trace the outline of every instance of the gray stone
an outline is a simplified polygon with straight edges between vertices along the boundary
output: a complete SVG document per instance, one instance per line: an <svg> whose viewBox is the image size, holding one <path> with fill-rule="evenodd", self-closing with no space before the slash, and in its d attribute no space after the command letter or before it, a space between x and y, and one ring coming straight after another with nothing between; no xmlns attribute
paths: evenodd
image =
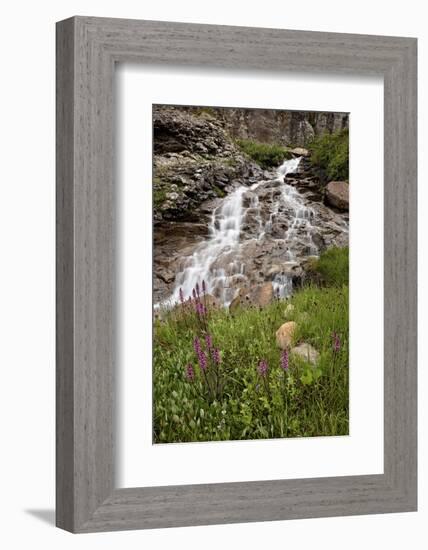
<svg viewBox="0 0 428 550"><path fill-rule="evenodd" d="M305 360L305 361L315 366L318 361L319 357L319 353L314 347L307 343L302 343L297 346L291 349L291 353L300 357Z"/></svg>
<svg viewBox="0 0 428 550"><path fill-rule="evenodd" d="M335 207L341 210L348 211L349 209L349 185L347 182L339 181L331 181L326 187L326 195L325 195L327 204Z"/></svg>

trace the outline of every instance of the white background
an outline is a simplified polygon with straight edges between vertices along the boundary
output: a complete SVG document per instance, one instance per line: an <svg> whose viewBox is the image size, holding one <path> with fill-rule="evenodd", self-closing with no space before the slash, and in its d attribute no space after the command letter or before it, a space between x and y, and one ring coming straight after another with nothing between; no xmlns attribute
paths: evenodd
<svg viewBox="0 0 428 550"><path fill-rule="evenodd" d="M25 2L16 0L2 6L0 39L2 43L1 130L1 186L0 217L1 259L0 312L0 363L3 374L0 395L2 489L0 542L4 548L80 549L183 548L187 550L238 546L250 549L269 546L336 549L387 548L426 548L426 536L428 483L425 464L428 460L427 433L428 404L426 398L428 376L423 366L428 363L427 348L421 344L419 385L420 403L419 412L420 500L418 513L251 524L73 536L52 528L54 497L54 70L54 22L73 14L154 19L328 31L419 36L419 118L420 152L428 148L427 72L428 56L427 50L428 34L423 2L416 0L401 2L360 0L352 2L306 0L302 3L268 0L252 4L247 1L218 0L214 2L178 1L84 0ZM426 248L428 193L425 183L427 179L427 162L421 153L419 163L420 193L420 281L428 278ZM427 285L420 285L420 335L427 334Z"/></svg>
<svg viewBox="0 0 428 550"><path fill-rule="evenodd" d="M383 473L383 82L381 78L341 77L333 75L279 75L225 73L179 69L172 76L170 69L122 66L117 72L119 172L118 184L121 207L119 213L120 240L119 279L119 346L118 369L120 374L119 417L119 457L118 486L128 487L277 479ZM152 445L152 333L142 327L150 327L152 321L151 296L146 290L151 287L152 273L148 266L152 250L151 174L152 156L152 103L174 103L180 104L282 108L308 110L350 112L350 178L351 184L350 279L350 435L345 437L286 439L255 441L192 443L168 445ZM370 385L365 368L367 357L371 358ZM366 284L366 265L370 265L371 285ZM208 463L225 466L207 468Z"/></svg>

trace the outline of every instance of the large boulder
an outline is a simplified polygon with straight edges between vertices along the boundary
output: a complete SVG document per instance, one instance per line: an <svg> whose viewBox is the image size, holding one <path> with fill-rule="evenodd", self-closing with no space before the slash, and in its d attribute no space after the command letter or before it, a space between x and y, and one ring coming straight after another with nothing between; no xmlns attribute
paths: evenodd
<svg viewBox="0 0 428 550"><path fill-rule="evenodd" d="M308 157L310 156L310 151L309 153L308 149L301 147L297 147L295 148L290 150L289 152L295 155L299 156Z"/></svg>
<svg viewBox="0 0 428 550"><path fill-rule="evenodd" d="M231 312L241 307L251 306L260 307L264 307L271 303L274 297L273 284L270 282L269 282L251 287L244 287L240 289L237 295L230 304L229 309Z"/></svg>
<svg viewBox="0 0 428 550"><path fill-rule="evenodd" d="M291 353L300 357L304 360L313 365L315 365L319 358L319 354L317 350L308 343L302 343L297 346L291 349Z"/></svg>
<svg viewBox="0 0 428 550"><path fill-rule="evenodd" d="M344 211L349 211L349 183L342 181L333 181L328 183L326 187L325 197L327 204L337 208Z"/></svg>
<svg viewBox="0 0 428 550"><path fill-rule="evenodd" d="M293 338L297 325L294 321L290 321L281 325L281 327L277 330L276 335L276 342L278 347L282 349L286 349L291 347Z"/></svg>

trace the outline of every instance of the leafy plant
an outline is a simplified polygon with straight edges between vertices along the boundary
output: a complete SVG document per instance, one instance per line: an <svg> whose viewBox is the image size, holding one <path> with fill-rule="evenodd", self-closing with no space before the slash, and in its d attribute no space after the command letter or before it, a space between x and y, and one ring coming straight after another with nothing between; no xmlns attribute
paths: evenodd
<svg viewBox="0 0 428 550"><path fill-rule="evenodd" d="M263 143L251 140L243 139L238 139L237 143L241 149L263 168L266 169L279 166L284 160L291 158L291 154L283 145Z"/></svg>
<svg viewBox="0 0 428 550"><path fill-rule="evenodd" d="M349 180L349 132L347 128L332 134L326 133L314 138L309 146L311 153L311 157L312 163L322 171L327 179L332 180Z"/></svg>

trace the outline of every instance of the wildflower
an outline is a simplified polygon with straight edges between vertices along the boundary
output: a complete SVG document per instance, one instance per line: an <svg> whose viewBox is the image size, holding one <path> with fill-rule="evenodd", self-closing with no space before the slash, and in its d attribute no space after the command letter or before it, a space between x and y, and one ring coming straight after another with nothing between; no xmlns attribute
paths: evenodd
<svg viewBox="0 0 428 550"><path fill-rule="evenodd" d="M198 357L201 352L201 347L199 339L196 337L195 337L193 342L193 346L196 354Z"/></svg>
<svg viewBox="0 0 428 550"><path fill-rule="evenodd" d="M202 280L202 291L204 295L206 292L206 285L205 280Z"/></svg>
<svg viewBox="0 0 428 550"><path fill-rule="evenodd" d="M198 359L199 365L202 371L205 371L207 367L207 358L204 352L204 351L201 350L198 356Z"/></svg>
<svg viewBox="0 0 428 550"><path fill-rule="evenodd" d="M282 351L281 358L281 368L285 371L287 371L289 367L289 358L288 351L289 350L285 349Z"/></svg>
<svg viewBox="0 0 428 550"><path fill-rule="evenodd" d="M184 302L184 297L182 288L180 286L179 292L179 296L181 304L185 303Z"/></svg>
<svg viewBox="0 0 428 550"><path fill-rule="evenodd" d="M205 338L207 349L211 350L213 346L212 338L210 334L206 334Z"/></svg>
<svg viewBox="0 0 428 550"><path fill-rule="evenodd" d="M213 348L212 353L212 357L215 364L218 365L221 363L221 359L220 352L218 348Z"/></svg>
<svg viewBox="0 0 428 550"><path fill-rule="evenodd" d="M197 296L195 288L193 288L192 290L192 294L195 301L197 297Z"/></svg>
<svg viewBox="0 0 428 550"><path fill-rule="evenodd" d="M192 381L194 380L194 369L192 364L190 362L186 367L186 376L187 380Z"/></svg>
<svg viewBox="0 0 428 550"><path fill-rule="evenodd" d="M196 294L199 299L200 296L200 290L198 282L197 282L195 286L196 292Z"/></svg>
<svg viewBox="0 0 428 550"><path fill-rule="evenodd" d="M198 316L204 316L205 312L205 308L202 303L198 301L195 305L195 309Z"/></svg>
<svg viewBox="0 0 428 550"><path fill-rule="evenodd" d="M193 343L195 352L198 359L199 367L200 365L201 370L205 371L207 367L207 358L204 352L201 348L201 345L199 340L196 336Z"/></svg>
<svg viewBox="0 0 428 550"><path fill-rule="evenodd" d="M333 345L333 351L334 353L338 353L340 351L341 345L340 339L339 335L335 332L333 332L332 336L333 342L332 347Z"/></svg>
<svg viewBox="0 0 428 550"><path fill-rule="evenodd" d="M263 359L263 360L260 361L258 365L257 370L260 376L264 377L267 375L268 367L267 361Z"/></svg>

